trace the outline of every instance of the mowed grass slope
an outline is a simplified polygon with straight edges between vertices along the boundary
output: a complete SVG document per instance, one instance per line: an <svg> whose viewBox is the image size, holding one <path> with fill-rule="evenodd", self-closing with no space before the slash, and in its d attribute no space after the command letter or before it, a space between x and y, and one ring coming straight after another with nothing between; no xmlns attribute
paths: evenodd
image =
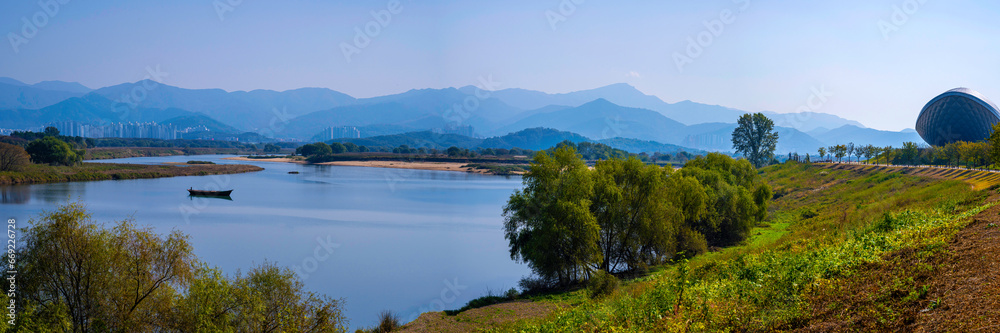
<svg viewBox="0 0 1000 333"><path fill-rule="evenodd" d="M479 327L492 332L634 332L657 331L694 332L732 331L741 332L858 330L862 331L905 330L919 311L936 311L936 300L928 299L928 280L936 271L938 260L955 234L975 215L987 208L988 191L973 191L966 182L926 177L914 177L898 172L879 172L831 168L793 163L768 167L760 171L774 189L775 196L766 225L754 229L752 238L743 245L722 250L656 269L650 276L627 283L611 296L591 301L580 291L545 297L543 301L560 303L566 306L544 317L523 320L497 327Z"/></svg>

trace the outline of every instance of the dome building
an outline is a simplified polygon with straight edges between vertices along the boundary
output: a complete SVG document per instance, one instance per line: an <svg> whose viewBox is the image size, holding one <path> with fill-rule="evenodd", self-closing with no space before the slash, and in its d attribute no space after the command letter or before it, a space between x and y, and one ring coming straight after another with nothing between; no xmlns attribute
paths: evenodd
<svg viewBox="0 0 1000 333"><path fill-rule="evenodd" d="M948 91L934 98L925 105L919 114L916 125L916 131L927 143L933 146L941 146L958 141L965 141L972 142L986 140L992 131L992 126L1000 121L1000 112L997 107L983 95L973 90L966 88L957 88Z"/></svg>

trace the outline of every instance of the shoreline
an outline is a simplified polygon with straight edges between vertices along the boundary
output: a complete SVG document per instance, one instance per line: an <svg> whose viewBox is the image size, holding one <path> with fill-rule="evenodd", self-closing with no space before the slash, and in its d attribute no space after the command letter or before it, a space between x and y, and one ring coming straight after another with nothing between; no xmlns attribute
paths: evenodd
<svg viewBox="0 0 1000 333"><path fill-rule="evenodd" d="M316 163L314 165L348 166L381 168L404 169L436 171L445 171L496 175L488 169L479 169L465 166L471 163L455 162L435 162L413 161L394 161L372 160L356 160L354 161L339 161ZM226 157L225 160L246 161L271 162L277 162L303 164L310 164L304 161L287 158L254 159L240 156L238 157Z"/></svg>
<svg viewBox="0 0 1000 333"><path fill-rule="evenodd" d="M333 162L317 163L317 165L348 166L403 169L425 170L434 171L447 171L473 173L484 174L488 174L488 171L484 169L475 169L471 167L462 167L469 163L449 162L419 162L397 161L337 161Z"/></svg>
<svg viewBox="0 0 1000 333"><path fill-rule="evenodd" d="M60 166L32 165L26 170L14 172L0 172L0 185L26 185L51 183L111 180L144 179L227 174L234 174L261 171L265 169L254 165L236 164L223 165L209 164L200 164L181 166L177 165L155 164L150 165L138 164L95 163L91 162L73 166Z"/></svg>
<svg viewBox="0 0 1000 333"><path fill-rule="evenodd" d="M226 160L242 161L265 162L290 163L301 164L307 164L305 161L288 158L249 158L242 156L235 156L233 157L226 157L221 159Z"/></svg>

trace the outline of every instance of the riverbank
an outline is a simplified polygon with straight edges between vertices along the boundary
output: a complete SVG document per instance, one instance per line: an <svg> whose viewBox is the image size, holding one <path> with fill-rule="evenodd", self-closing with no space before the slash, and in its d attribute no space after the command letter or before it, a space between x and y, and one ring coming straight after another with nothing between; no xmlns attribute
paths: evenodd
<svg viewBox="0 0 1000 333"><path fill-rule="evenodd" d="M392 161L337 161L333 162L318 163L318 165L352 166L385 168L408 169L424 170L443 171L458 171L472 173L488 174L487 170L481 169L475 169L471 167L466 167L466 163L442 162L414 162Z"/></svg>
<svg viewBox="0 0 1000 333"><path fill-rule="evenodd" d="M385 168L441 171L453 171L471 173L499 175L512 175L523 174L526 169L526 165L516 164L478 163L473 163L469 161L457 161L453 162L439 161L405 160L395 159L387 160L368 158L369 159L348 160L314 163L318 165L349 166ZM243 156L229 157L223 159L238 161L273 162L308 164L304 159L284 157L278 158L251 158Z"/></svg>
<svg viewBox="0 0 1000 333"><path fill-rule="evenodd" d="M54 166L33 164L25 167L24 170L15 172L10 171L0 172L0 185L30 184L62 182L131 179L141 179L171 177L245 173L264 170L262 168L251 165L233 164L227 165L197 164L181 166L173 165L151 165L100 163L83 163L75 166Z"/></svg>
<svg viewBox="0 0 1000 333"><path fill-rule="evenodd" d="M227 157L222 159L226 160L243 161L266 162L292 163L302 164L306 164L305 160L299 159L286 157L276 158L249 158L245 156L237 156L235 157Z"/></svg>
<svg viewBox="0 0 1000 333"><path fill-rule="evenodd" d="M403 328L418 331L425 327L438 331L486 330L493 332L571 331L597 327L610 331L681 331L695 327L707 331L917 331L931 330L968 331L993 327L998 317L984 310L1000 302L994 287L982 287L982 282L996 277L989 260L998 252L998 194L992 190L973 190L965 179L871 169L857 170L791 163L763 168L760 173L775 191L766 222L750 230L751 237L744 243L700 255L689 260L652 268L648 276L626 281L610 295L592 300L585 289L518 297L518 301L553 302L561 307L550 313L542 313L505 303L481 307L482 314L504 311L505 315L520 318L511 322L468 321L459 313L426 313Z"/></svg>
<svg viewBox="0 0 1000 333"><path fill-rule="evenodd" d="M172 147L97 147L86 149L83 160L97 160L140 157L156 157L165 156L196 155L231 154L234 155L242 152L236 148L194 148Z"/></svg>

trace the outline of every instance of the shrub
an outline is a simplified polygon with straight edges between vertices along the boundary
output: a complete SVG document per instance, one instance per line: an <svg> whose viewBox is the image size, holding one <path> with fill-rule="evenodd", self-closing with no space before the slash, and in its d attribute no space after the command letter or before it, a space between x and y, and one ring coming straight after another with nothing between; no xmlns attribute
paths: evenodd
<svg viewBox="0 0 1000 333"><path fill-rule="evenodd" d="M391 332L398 329L402 326L400 319L397 315L388 310L383 310L378 316L379 321L374 327L367 329L360 329L356 330L356 333L386 333Z"/></svg>
<svg viewBox="0 0 1000 333"><path fill-rule="evenodd" d="M77 151L73 150L69 144L52 136L48 136L34 141L28 144L26 150L30 155L33 162L44 164L59 165L64 165L69 166L74 165L82 161L83 150Z"/></svg>
<svg viewBox="0 0 1000 333"><path fill-rule="evenodd" d="M819 214L815 209L811 208L806 208L800 213L800 217L803 219L809 219L814 217L819 216Z"/></svg>
<svg viewBox="0 0 1000 333"><path fill-rule="evenodd" d="M515 300L519 295L516 289L512 288L501 295L497 295L493 294L492 290L487 290L487 292L484 296L474 299L458 310L446 310L443 312L447 315L452 316L467 310L479 308Z"/></svg>
<svg viewBox="0 0 1000 333"><path fill-rule="evenodd" d="M20 171L22 167L30 163L30 156L22 147L6 143L0 143L0 171Z"/></svg>
<svg viewBox="0 0 1000 333"><path fill-rule="evenodd" d="M612 294L619 286L619 282L618 278L611 274L604 271L599 271L592 276L588 282L587 288L588 294L591 298L598 298Z"/></svg>
<svg viewBox="0 0 1000 333"><path fill-rule="evenodd" d="M518 284L524 294L538 294L554 290L558 284L558 281L551 279L541 278L543 277L526 276L521 279Z"/></svg>

